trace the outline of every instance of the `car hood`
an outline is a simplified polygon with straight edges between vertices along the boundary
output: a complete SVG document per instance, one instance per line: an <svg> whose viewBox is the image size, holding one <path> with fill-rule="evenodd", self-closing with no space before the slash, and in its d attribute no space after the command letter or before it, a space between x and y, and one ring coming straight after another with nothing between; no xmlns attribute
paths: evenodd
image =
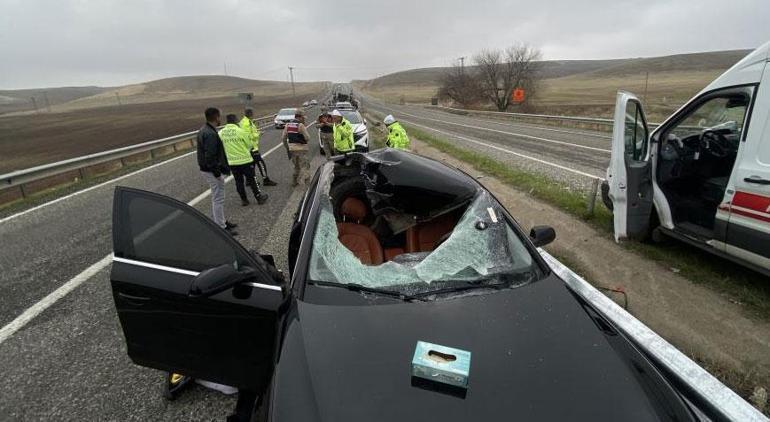
<svg viewBox="0 0 770 422"><path fill-rule="evenodd" d="M367 130L366 125L362 123L358 124L351 124L351 126L353 130L354 133L359 133L366 132Z"/></svg>
<svg viewBox="0 0 770 422"><path fill-rule="evenodd" d="M498 420L505 417L521 420L652 420L671 417L688 418L683 404L655 369L627 340L572 294L561 280L552 275L544 280L514 289L487 294L477 294L430 302L399 303L370 306L329 306L296 301L287 327L273 389L273 421L384 421L439 420L443 421ZM465 392L422 385L410 376L411 360L418 340L467 350L472 353L468 388ZM358 294L336 288L339 295Z"/></svg>

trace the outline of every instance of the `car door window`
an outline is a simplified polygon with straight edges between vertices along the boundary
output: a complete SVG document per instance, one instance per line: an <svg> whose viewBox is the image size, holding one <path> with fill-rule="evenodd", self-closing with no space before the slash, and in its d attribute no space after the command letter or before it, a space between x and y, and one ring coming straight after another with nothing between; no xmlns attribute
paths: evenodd
<svg viewBox="0 0 770 422"><path fill-rule="evenodd" d="M739 91L731 90L707 100L699 105L670 129L668 133L680 139L684 139L695 135L699 135L706 129L718 128L727 130L738 139L742 131L751 95L750 87Z"/></svg>
<svg viewBox="0 0 770 422"><path fill-rule="evenodd" d="M237 269L249 262L248 257L228 239L228 235L202 215L191 209L180 208L174 200L160 196L135 195L129 191L120 196L118 216L121 220L120 232L115 233L115 255L124 258L195 271L200 271L225 264L231 264Z"/></svg>
<svg viewBox="0 0 770 422"><path fill-rule="evenodd" d="M624 137L625 135L625 151L627 162L642 161L646 160L648 144L648 135L642 109L639 103L635 101L629 101L626 109L625 126Z"/></svg>

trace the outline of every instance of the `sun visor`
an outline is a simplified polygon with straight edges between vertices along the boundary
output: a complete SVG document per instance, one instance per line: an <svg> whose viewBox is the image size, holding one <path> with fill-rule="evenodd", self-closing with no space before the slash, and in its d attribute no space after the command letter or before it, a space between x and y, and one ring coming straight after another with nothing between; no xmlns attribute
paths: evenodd
<svg viewBox="0 0 770 422"><path fill-rule="evenodd" d="M433 160L403 151L386 148L365 154L351 154L351 160L359 163L366 188L366 194L375 215L382 215L392 211L413 215L420 219L431 218L469 202L479 192L479 187L467 176Z"/></svg>

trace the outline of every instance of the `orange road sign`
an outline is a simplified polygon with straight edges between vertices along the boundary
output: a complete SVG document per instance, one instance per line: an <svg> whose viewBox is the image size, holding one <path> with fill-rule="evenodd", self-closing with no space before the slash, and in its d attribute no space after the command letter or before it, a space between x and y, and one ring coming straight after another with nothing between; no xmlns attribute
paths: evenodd
<svg viewBox="0 0 770 422"><path fill-rule="evenodd" d="M512 91L512 101L516 103L520 103L524 101L525 97L525 90L521 88L517 88Z"/></svg>

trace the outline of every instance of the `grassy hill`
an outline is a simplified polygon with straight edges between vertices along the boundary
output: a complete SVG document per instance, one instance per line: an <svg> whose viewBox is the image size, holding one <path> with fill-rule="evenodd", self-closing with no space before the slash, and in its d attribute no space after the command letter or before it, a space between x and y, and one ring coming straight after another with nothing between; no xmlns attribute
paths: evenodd
<svg viewBox="0 0 770 422"><path fill-rule="evenodd" d="M543 113L610 116L614 105L615 92L619 89L629 90L640 95L645 94L645 79L647 84L645 103L652 120L666 116L728 68L750 52L750 50L730 50L724 51L672 55L660 57L601 60L543 61L541 69L542 80L538 91L533 97L530 110ZM436 95L441 77L449 68L426 68L398 72L367 81L358 81L355 85L361 90L389 101L428 102L429 98Z"/></svg>
<svg viewBox="0 0 770 422"><path fill-rule="evenodd" d="M32 99L34 97L38 107L42 109L46 107L46 95L49 104L53 106L71 101L80 98L96 95L112 88L89 86L86 87L68 87L37 89L7 90L0 90L0 114L19 111L26 111L34 109Z"/></svg>
<svg viewBox="0 0 770 422"><path fill-rule="evenodd" d="M39 107L43 107L42 92L46 90L53 112L65 112L74 110L123 105L152 103L169 101L192 100L236 95L242 92L252 92L255 98L281 96L291 93L291 84L280 81L263 81L229 76L213 75L205 76L187 76L168 78L136 84L107 88L96 87L76 88L55 88L43 90L18 90L0 91L0 114L6 113L32 110L30 97L36 93L40 96L36 98ZM298 99L302 100L311 99L303 97L319 92L326 83L320 82L295 84ZM4 100L6 104L5 110L3 106Z"/></svg>

